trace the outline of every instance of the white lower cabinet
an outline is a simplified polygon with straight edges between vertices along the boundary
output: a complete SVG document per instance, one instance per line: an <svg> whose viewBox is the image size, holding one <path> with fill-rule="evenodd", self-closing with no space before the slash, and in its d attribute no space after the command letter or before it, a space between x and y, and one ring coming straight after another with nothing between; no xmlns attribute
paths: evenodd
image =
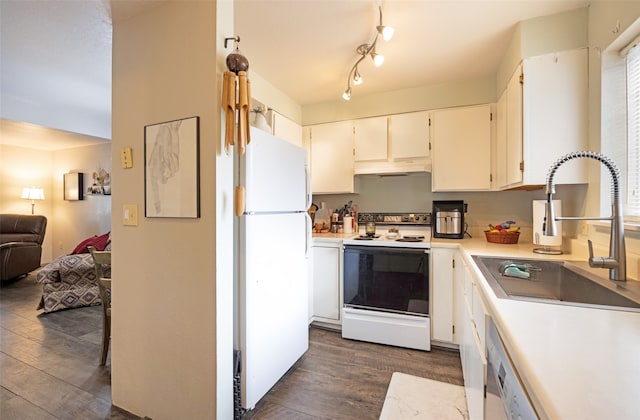
<svg viewBox="0 0 640 420"><path fill-rule="evenodd" d="M459 312L461 324L458 328L461 332L460 351L467 405L470 420L484 420L485 390L487 366L485 341L484 337L487 313L476 289L475 281L468 268L464 266L464 279L462 287L463 296L458 296L458 301L463 307Z"/></svg>
<svg viewBox="0 0 640 420"><path fill-rule="evenodd" d="M431 282L432 286L431 293L432 298L431 317L432 326L431 331L431 339L437 341L448 343L454 343L454 255L458 252L454 249L446 248L431 248Z"/></svg>
<svg viewBox="0 0 640 420"><path fill-rule="evenodd" d="M342 248L340 242L333 243L327 242L316 243L312 246L313 254L313 320L329 323L340 324L341 320L342 282Z"/></svg>

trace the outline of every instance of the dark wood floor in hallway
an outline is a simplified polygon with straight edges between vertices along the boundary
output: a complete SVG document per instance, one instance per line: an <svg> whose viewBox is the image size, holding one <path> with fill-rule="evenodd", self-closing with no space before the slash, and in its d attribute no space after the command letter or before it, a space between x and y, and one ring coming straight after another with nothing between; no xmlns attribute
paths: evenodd
<svg viewBox="0 0 640 420"><path fill-rule="evenodd" d="M436 348L427 352L361 342L343 339L339 332L311 327L309 350L297 363L244 418L256 420L360 419L379 419L388 386L393 372L400 372L462 386L463 382L459 352Z"/></svg>
<svg viewBox="0 0 640 420"><path fill-rule="evenodd" d="M137 417L111 406L110 361L104 366L99 366L102 324L102 315L100 306L61 311L44 315L36 309L43 289L36 282L34 273L18 280L0 284L0 419L27 419L42 420L65 419L91 420L96 419L139 419Z"/></svg>

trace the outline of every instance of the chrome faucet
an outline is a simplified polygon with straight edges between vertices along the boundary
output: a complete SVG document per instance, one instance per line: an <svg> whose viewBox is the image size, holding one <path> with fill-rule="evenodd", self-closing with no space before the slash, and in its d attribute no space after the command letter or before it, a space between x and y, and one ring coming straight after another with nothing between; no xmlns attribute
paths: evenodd
<svg viewBox="0 0 640 420"><path fill-rule="evenodd" d="M592 241L588 239L589 257L589 266L609 269L609 276L610 280L626 281L626 256L622 204L620 194L620 175L618 169L611 159L601 154L588 151L581 151L567 154L563 156L552 165L547 174L546 188L547 200L545 204L545 214L542 233L546 236L554 236L558 234L555 222L559 220L611 220L611 227L609 253L609 257L594 257ZM556 217L553 206L552 197L555 192L553 181L556 172L560 166L566 162L576 158L589 158L597 160L608 168L612 179L612 213L610 217Z"/></svg>

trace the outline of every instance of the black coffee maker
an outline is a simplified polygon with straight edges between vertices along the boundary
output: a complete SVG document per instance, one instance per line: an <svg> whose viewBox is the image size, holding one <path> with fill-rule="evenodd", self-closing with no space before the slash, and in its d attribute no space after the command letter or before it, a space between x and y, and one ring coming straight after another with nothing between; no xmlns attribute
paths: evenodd
<svg viewBox="0 0 640 420"><path fill-rule="evenodd" d="M463 239L465 232L464 212L465 214L467 205L461 200L451 200L447 201L433 201L432 216L432 229L434 238L440 238Z"/></svg>

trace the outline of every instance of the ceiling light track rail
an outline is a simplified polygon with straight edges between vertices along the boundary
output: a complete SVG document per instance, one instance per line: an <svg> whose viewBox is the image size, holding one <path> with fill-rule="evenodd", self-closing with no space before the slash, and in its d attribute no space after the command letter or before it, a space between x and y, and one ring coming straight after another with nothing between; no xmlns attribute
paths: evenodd
<svg viewBox="0 0 640 420"><path fill-rule="evenodd" d="M380 67L384 61L384 56L376 52L376 46L378 40L381 36L383 40L388 41L393 37L394 31L392 27L383 25L382 12L382 6L379 4L379 24L376 28L376 36L370 44L362 44L357 47L356 51L360 56L350 70L347 79L347 87L342 96L344 100L348 100L351 98L352 88L352 82L354 86L362 84L363 80L358 69L359 64L368 56L371 57L376 67Z"/></svg>

